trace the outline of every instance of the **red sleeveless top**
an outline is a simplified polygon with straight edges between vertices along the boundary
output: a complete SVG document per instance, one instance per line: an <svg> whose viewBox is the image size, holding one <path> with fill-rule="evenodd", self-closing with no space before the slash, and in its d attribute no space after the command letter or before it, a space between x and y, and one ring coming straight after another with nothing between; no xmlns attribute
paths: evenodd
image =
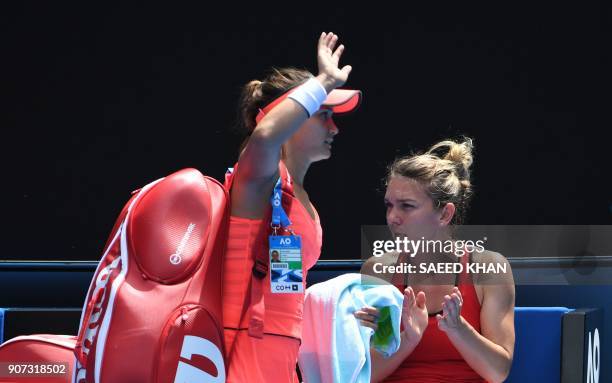
<svg viewBox="0 0 612 383"><path fill-rule="evenodd" d="M447 337L446 333L438 328L437 320L434 314L430 314L427 327L420 342L413 351L391 375L383 381L388 382L435 383L447 382L468 383L482 383L486 381L475 372L466 362ZM464 319L472 325L476 331L480 332L480 311L481 307L470 274L466 272L465 267L471 256L463 256L461 261L464 265L464 270L457 278L456 284L462 294L463 302L461 313Z"/></svg>
<svg viewBox="0 0 612 383"><path fill-rule="evenodd" d="M226 332L226 346L230 346L235 334L227 334L231 332L249 330L250 335L253 328L253 304L261 303L261 316L263 328L259 328L255 331L263 334L287 336L301 340L304 293L282 294L273 294L270 289L270 271L261 279L254 277L252 270L257 252L263 250L267 252L267 236L270 232L270 215L266 214L263 219L253 219L230 216L228 239L225 257L223 277L223 315ZM302 240L302 260L304 291L306 287L307 271L315 265L320 256L322 241L322 231L316 209L315 211L315 221L293 193L291 178L282 161L279 166L283 188L282 205L292 223L291 228ZM226 187L231 187L231 175L226 182ZM252 292L256 290L254 303Z"/></svg>

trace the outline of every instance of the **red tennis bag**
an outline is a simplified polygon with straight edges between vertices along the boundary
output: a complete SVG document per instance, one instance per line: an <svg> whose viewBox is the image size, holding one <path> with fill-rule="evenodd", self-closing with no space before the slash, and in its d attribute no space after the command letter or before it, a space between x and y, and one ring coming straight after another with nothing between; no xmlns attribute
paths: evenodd
<svg viewBox="0 0 612 383"><path fill-rule="evenodd" d="M75 362L74 349L77 336L38 334L40 335L18 336L4 343L0 347L0 382L7 383L27 383L31 382L46 383L67 383L72 382Z"/></svg>
<svg viewBox="0 0 612 383"><path fill-rule="evenodd" d="M80 383L225 382L224 348L221 303L223 254L225 250L229 213L228 194L220 183L194 169L185 169L150 184L135 192L123 209L113 228L90 286L84 305L78 338L45 335L46 342L41 343L41 336L21 337L19 342L8 342L10 347L0 347L0 360L5 361L8 354L14 358L20 349L30 354L55 348L63 350L72 343L74 348L70 359L58 352L55 362L70 362L70 381ZM38 342L33 351L31 346L30 342Z"/></svg>

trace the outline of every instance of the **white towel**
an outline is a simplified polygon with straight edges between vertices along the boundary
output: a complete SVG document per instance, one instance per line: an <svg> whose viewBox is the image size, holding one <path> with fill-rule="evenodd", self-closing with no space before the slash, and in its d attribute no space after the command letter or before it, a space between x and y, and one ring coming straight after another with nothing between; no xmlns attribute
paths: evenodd
<svg viewBox="0 0 612 383"><path fill-rule="evenodd" d="M388 356L397 351L400 343L400 321L403 296L397 288L378 278L353 273L340 276L322 283L316 284L307 289L305 298L302 340L298 359L304 383L355 383L370 382L371 373L370 350L370 339L375 331L361 325L353 313L367 305L379 308L389 307L392 328L392 333L386 344L376 347L378 351Z"/></svg>

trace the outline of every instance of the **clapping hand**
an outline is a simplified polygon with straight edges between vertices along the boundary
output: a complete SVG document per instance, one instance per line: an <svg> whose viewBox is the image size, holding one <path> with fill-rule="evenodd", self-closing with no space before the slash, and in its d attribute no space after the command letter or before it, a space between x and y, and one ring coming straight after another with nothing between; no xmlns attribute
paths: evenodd
<svg viewBox="0 0 612 383"><path fill-rule="evenodd" d="M454 287L451 295L445 295L445 300L442 305L443 311L442 315L438 314L436 316L440 330L447 332L450 330L457 330L462 324L461 312L463 301L462 296L458 288Z"/></svg>
<svg viewBox="0 0 612 383"><path fill-rule="evenodd" d="M402 323L404 327L402 335L406 340L418 343L420 340L428 324L428 313L426 305L426 298L425 293L421 291L415 296L412 287L407 287L404 291L404 298L402 310Z"/></svg>

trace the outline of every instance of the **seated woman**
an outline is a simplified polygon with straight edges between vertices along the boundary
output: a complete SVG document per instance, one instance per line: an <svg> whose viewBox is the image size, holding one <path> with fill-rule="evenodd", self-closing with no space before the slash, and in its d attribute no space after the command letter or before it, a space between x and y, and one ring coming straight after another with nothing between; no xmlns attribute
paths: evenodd
<svg viewBox="0 0 612 383"><path fill-rule="evenodd" d="M372 350L372 382L502 382L507 378L512 362L514 346L514 310L515 290L510 265L502 255L482 248L470 251L460 245L452 248L437 246L434 251L420 250L412 253L388 253L379 258L373 257L364 263L363 273L380 276L374 272L376 263L391 265L403 263L411 266L414 272L394 275L392 282L404 291L402 318L401 346L398 352L386 359ZM393 162L389 168L386 183L385 203L387 208L386 217L389 229L396 238L427 241L431 244L453 242L453 226L462 222L472 191L469 169L472 163L472 141L466 138L463 142L441 141L424 154L404 157ZM506 272L498 274L468 273L468 262L487 265L494 264L506 267ZM376 330L377 308L365 307L354 314L363 324ZM431 265L439 267L441 263L449 264L452 271L455 263L462 263L461 272L435 272Z"/></svg>

